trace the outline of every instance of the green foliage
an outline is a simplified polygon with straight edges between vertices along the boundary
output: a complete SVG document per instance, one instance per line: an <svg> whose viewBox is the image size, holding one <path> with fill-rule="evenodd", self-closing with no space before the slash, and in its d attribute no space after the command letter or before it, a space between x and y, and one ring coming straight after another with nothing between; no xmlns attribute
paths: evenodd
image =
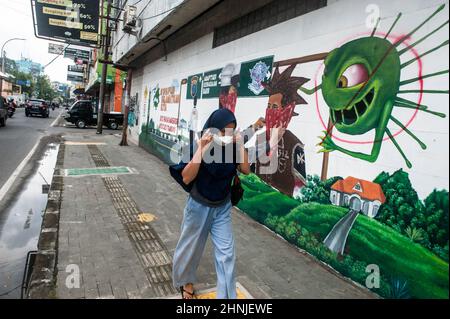
<svg viewBox="0 0 450 319"><path fill-rule="evenodd" d="M391 175L385 172L382 173L373 181L380 184L386 196L386 202L381 208L377 218L381 222L404 234L425 247L436 252L443 259L448 261L448 250L449 236L449 195L448 191L442 190L435 190L422 202L413 188L409 179L409 175L401 169Z"/></svg>
<svg viewBox="0 0 450 319"><path fill-rule="evenodd" d="M331 178L326 181L321 181L317 175L312 176L308 175L305 187L301 188L301 193L298 199L301 203L314 202L324 204L331 204L330 200L330 196L331 186L337 181L342 179L342 177L335 177Z"/></svg>
<svg viewBox="0 0 450 319"><path fill-rule="evenodd" d="M37 94L37 98L46 100L50 101L54 99L57 95L57 93L53 88L50 81L49 77L46 75L41 75L43 76L38 76L36 82L35 87L35 91Z"/></svg>
<svg viewBox="0 0 450 319"><path fill-rule="evenodd" d="M423 240L423 233L422 229L413 228L409 226L408 226L405 231L407 236L414 242L419 242Z"/></svg>
<svg viewBox="0 0 450 319"><path fill-rule="evenodd" d="M31 74L22 72L20 72L16 69L15 68L11 74L14 75L16 82L19 81L30 81L30 87L29 87L22 85L22 93L26 93L30 96L31 96L34 90L35 84L35 82Z"/></svg>
<svg viewBox="0 0 450 319"><path fill-rule="evenodd" d="M407 237L400 234L394 229L363 215L359 215L347 240L347 248L348 254L340 258L321 243L338 220L346 214L347 210L341 207L316 203L301 203L297 202L297 206L289 210L288 205L281 209L275 209L277 203L288 196L278 193L253 175L242 179L245 190L245 197L238 206L245 212L285 238L289 242L305 250L341 273L364 285L367 275L365 271L367 264L375 264L379 266L382 275L381 288L372 290L383 297L392 298L404 295L397 287L390 287L395 283L385 278L404 278L408 283L408 295L414 298L449 298L449 275L448 264L429 250L413 242ZM438 250L448 254L448 245L444 247L437 247L432 251L439 255ZM444 206L445 201L438 195Z"/></svg>
<svg viewBox="0 0 450 319"><path fill-rule="evenodd" d="M407 281L402 279L395 278L391 280L389 292L389 296L388 294L389 299L409 299L410 295L408 287L408 283Z"/></svg>
<svg viewBox="0 0 450 319"><path fill-rule="evenodd" d="M335 253L331 251L312 233L308 231L306 227L300 226L296 221L288 221L286 217L282 217L269 215L265 222L268 227L279 234L289 242L306 251L320 260L330 265L338 271L344 276L348 277L361 284L364 285L367 277L366 269L368 264L364 262L355 260L350 256L346 256L342 259ZM383 296L388 296L389 289L389 285L386 279L381 275L380 282L380 288L373 290L374 292Z"/></svg>

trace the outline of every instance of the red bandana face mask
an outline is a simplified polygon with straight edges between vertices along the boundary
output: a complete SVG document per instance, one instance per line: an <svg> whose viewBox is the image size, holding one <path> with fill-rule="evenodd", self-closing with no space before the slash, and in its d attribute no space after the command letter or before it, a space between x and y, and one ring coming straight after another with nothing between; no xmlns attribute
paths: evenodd
<svg viewBox="0 0 450 319"><path fill-rule="evenodd" d="M294 102L282 108L275 108L277 109L269 108L266 109L266 140L269 141L270 139L271 129L278 126L279 127L287 128L292 118L294 112L295 104Z"/></svg>
<svg viewBox="0 0 450 319"><path fill-rule="evenodd" d="M232 93L224 94L220 95L220 104L222 107L227 109L233 112L234 114L235 110L237 101L237 93L235 92L230 92Z"/></svg>

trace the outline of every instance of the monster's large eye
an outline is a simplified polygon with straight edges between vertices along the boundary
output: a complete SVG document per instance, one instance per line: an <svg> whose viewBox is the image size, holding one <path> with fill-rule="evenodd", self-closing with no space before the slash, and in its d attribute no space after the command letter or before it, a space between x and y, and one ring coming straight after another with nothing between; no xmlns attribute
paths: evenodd
<svg viewBox="0 0 450 319"><path fill-rule="evenodd" d="M362 83L367 82L369 78L367 69L366 68L363 64L354 64L346 69L343 73L339 80L338 87L341 88L352 87Z"/></svg>

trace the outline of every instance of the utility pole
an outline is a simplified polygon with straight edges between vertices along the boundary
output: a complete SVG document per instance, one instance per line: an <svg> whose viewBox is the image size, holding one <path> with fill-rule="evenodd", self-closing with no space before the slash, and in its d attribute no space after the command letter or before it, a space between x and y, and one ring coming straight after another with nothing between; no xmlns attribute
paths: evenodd
<svg viewBox="0 0 450 319"><path fill-rule="evenodd" d="M122 139L119 145L122 146L128 146L127 140L128 122L128 118L129 110L131 99L131 92L132 78L132 74L133 72L131 68L128 70L126 82L126 88L125 107L124 122L123 124Z"/></svg>
<svg viewBox="0 0 450 319"><path fill-rule="evenodd" d="M101 79L99 96L100 100L98 110L97 134L102 134L103 126L103 111L105 103L105 90L107 73L108 63L103 62ZM106 25L106 38L104 42L104 55L103 60L105 61L109 61L109 50L111 37L110 20L111 8L112 4L112 0L108 0L107 4Z"/></svg>

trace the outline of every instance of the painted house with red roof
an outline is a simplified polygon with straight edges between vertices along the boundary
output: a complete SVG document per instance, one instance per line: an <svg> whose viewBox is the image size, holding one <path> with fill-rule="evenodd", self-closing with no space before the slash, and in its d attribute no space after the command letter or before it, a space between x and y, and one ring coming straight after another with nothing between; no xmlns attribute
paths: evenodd
<svg viewBox="0 0 450 319"><path fill-rule="evenodd" d="M345 179L337 181L331 188L330 197L331 203L336 206L349 207L352 209L363 213L369 217L374 218L378 213L381 206L386 202L386 198L380 185L376 183L349 176Z"/></svg>

